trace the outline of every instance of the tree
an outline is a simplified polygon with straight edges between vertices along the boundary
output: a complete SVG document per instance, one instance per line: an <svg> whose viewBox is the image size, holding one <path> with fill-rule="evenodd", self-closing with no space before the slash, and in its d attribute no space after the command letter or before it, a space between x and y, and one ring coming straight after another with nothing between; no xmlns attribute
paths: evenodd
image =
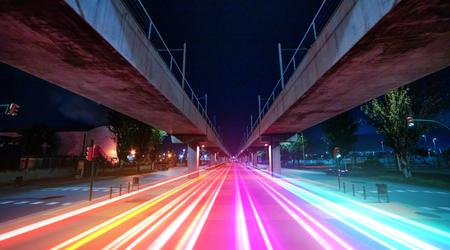
<svg viewBox="0 0 450 250"><path fill-rule="evenodd" d="M339 147L341 149L341 153L344 155L348 154L351 150L353 145L357 140L356 132L358 128L358 124L355 120L350 112L350 111L341 114L326 121L322 125L322 129L324 133L323 139L327 146L327 150L331 153L335 147Z"/></svg>
<svg viewBox="0 0 450 250"><path fill-rule="evenodd" d="M308 141L303 135L303 133L299 134L298 133L294 135L295 140L293 141L281 143L281 150L287 153L288 155L288 159L295 161L298 161L300 158L304 160L304 150L308 143Z"/></svg>
<svg viewBox="0 0 450 250"><path fill-rule="evenodd" d="M36 124L29 128L23 130L19 133L23 136L22 143L22 152L27 155L39 156L46 155L51 155L56 153L58 147L59 141L55 131L46 125L44 124Z"/></svg>
<svg viewBox="0 0 450 250"><path fill-rule="evenodd" d="M440 112L448 107L449 103L448 93L441 89L446 85L435 81L435 84L424 84L412 86L411 89L403 87L390 91L382 97L372 100L361 108L367 117L370 124L377 128L378 133L382 134L385 138L385 143L392 148L395 154L397 166L398 170L403 173L404 178L408 178L412 176L409 162L409 157L416 149L417 143L421 135L431 128L431 124L421 123L416 123L413 129L407 127L406 117L411 116L424 119L434 119Z"/></svg>
<svg viewBox="0 0 450 250"><path fill-rule="evenodd" d="M125 162L131 150L136 150L136 160L139 164L149 159L152 165L153 165L156 159L158 149L158 145L162 144L162 142L167 133L154 128L141 122L124 115L117 112L111 111L108 116L109 124L108 129L115 135L116 145L117 143L116 149L120 166Z"/></svg>

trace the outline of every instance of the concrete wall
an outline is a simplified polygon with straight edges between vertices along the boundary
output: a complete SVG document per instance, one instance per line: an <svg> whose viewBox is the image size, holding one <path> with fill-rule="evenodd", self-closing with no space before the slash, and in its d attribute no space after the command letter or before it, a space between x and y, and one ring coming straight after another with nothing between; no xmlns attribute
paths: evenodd
<svg viewBox="0 0 450 250"><path fill-rule="evenodd" d="M344 0L323 30L298 67L247 143L244 149L252 145L262 135L286 134L301 131L381 95L390 90L411 82L450 65L450 2L443 0L420 1L416 0L385 0L381 1L359 0Z"/></svg>

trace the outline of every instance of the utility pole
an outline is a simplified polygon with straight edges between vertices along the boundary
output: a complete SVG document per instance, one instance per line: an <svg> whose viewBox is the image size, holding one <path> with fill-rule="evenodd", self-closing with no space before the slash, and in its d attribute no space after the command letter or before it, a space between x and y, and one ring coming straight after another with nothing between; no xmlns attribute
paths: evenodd
<svg viewBox="0 0 450 250"><path fill-rule="evenodd" d="M208 116L208 97L206 93L205 95L205 108L206 116Z"/></svg>
<svg viewBox="0 0 450 250"><path fill-rule="evenodd" d="M261 113L261 95L258 95L258 108L259 112L258 115L262 114Z"/></svg>
<svg viewBox="0 0 450 250"><path fill-rule="evenodd" d="M303 160L305 160L305 146L303 132L301 132L302 146L302 150Z"/></svg>
<svg viewBox="0 0 450 250"><path fill-rule="evenodd" d="M185 75L186 61L186 51L187 47L185 42L183 45L183 54L182 71L182 87L184 90L185 83L185 79L186 79Z"/></svg>
<svg viewBox="0 0 450 250"><path fill-rule="evenodd" d="M91 140L90 145L90 149L92 157L91 164L91 174L90 178L89 193L89 201L93 200L92 199L93 193L93 188L95 176L95 167L94 158L95 160L94 153L95 153L94 146L94 140Z"/></svg>
<svg viewBox="0 0 450 250"><path fill-rule="evenodd" d="M284 88L284 72L283 67L282 54L281 43L278 43L278 47L279 61L280 74L281 78L281 84L283 90Z"/></svg>

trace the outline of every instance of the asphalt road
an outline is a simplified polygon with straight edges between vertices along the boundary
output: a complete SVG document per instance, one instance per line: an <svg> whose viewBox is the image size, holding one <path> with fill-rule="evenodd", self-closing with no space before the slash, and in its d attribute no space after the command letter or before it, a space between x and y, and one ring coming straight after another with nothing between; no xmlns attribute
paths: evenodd
<svg viewBox="0 0 450 250"><path fill-rule="evenodd" d="M278 178L272 178L260 171L244 167L238 164L227 164L216 168L200 172L198 177L181 177L149 186L133 193L97 203L50 212L39 217L8 223L0 223L0 244L2 249L87 249L282 249L437 249L450 247L450 234L444 231L363 207L358 204L345 203L333 197L309 191Z"/></svg>
<svg viewBox="0 0 450 250"><path fill-rule="evenodd" d="M4 222L28 215L45 211L64 206L69 206L79 202L88 200L89 194L89 183L78 183L80 184L64 185L53 187L45 187L8 194L0 194L0 222ZM149 184L169 177L181 175L186 172L186 168L180 167L175 167L165 171L161 171L140 175L129 176L97 181L94 183L93 194L94 199L106 196L109 197L110 187L113 187L113 196L117 196L119 192L119 186L122 185L123 189L123 193L127 193L128 182L132 182L132 177L137 176L140 178L141 185Z"/></svg>

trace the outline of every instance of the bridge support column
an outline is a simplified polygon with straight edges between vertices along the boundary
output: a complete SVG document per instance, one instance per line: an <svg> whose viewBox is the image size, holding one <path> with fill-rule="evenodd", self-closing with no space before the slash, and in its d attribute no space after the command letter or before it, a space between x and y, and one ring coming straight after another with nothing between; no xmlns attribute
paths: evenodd
<svg viewBox="0 0 450 250"><path fill-rule="evenodd" d="M255 154L253 151L251 154L251 167L255 167Z"/></svg>
<svg viewBox="0 0 450 250"><path fill-rule="evenodd" d="M214 153L212 159L213 164L216 164L217 162L217 153Z"/></svg>
<svg viewBox="0 0 450 250"><path fill-rule="evenodd" d="M195 150L189 146L188 147L187 151L188 165L188 173L191 173L195 172L199 170L200 156L200 147L198 146L196 146L196 150ZM189 178L193 178L198 176L198 174L194 174L189 176L191 177Z"/></svg>
<svg viewBox="0 0 450 250"><path fill-rule="evenodd" d="M276 145L269 145L268 149L269 151L269 172L271 175L272 176L280 177L281 175L281 154L280 150L281 148L279 144L274 144Z"/></svg>

